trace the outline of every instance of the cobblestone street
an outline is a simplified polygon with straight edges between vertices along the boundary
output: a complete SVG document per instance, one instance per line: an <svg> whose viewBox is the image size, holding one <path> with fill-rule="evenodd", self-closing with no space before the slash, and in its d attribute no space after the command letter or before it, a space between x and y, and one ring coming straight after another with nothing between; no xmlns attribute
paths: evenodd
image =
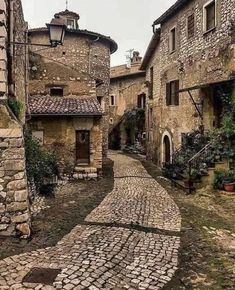
<svg viewBox="0 0 235 290"><path fill-rule="evenodd" d="M114 162L114 169L115 181L114 188L97 208L87 216L83 225L78 225L54 247L39 250L7 258L0 262L0 289L42 289L46 290L53 289L88 289L92 290L109 289L117 290L126 289L138 290L145 289L161 289L166 283L170 281L177 269L178 261L178 252L180 244L179 234L181 225L181 217L177 206L167 193L146 171L140 162L121 154L111 153L110 157ZM52 285L45 285L42 280L35 283L26 283L24 278L33 268L56 269L61 270Z"/></svg>

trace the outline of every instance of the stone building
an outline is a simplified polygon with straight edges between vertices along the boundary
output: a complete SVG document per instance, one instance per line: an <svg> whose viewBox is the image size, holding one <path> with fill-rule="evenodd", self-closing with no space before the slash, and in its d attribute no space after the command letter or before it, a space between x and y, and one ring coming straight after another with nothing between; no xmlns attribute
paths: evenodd
<svg viewBox="0 0 235 290"><path fill-rule="evenodd" d="M7 236L14 235L18 232L24 235L30 235L30 215L25 167L25 156L23 136L23 129L25 121L25 107L27 94L28 64L28 60L27 45L15 44L15 42L25 43L27 39L27 24L24 20L22 6L20 0L6 1L0 0L0 14L1 18L0 37L1 40L0 45L0 235Z"/></svg>
<svg viewBox="0 0 235 290"><path fill-rule="evenodd" d="M111 78L110 97L109 103L110 107L109 124L109 144L110 148L115 149L121 149L127 146L134 145L138 133L140 134L144 132L145 129L144 122L142 124L139 129L134 126L129 127L125 126L125 116L132 113L130 112L138 108L144 110L146 102L145 85L145 71L139 71L140 67L142 58L139 56L139 52L134 51L131 59L130 64L126 64L117 66L111 68Z"/></svg>
<svg viewBox="0 0 235 290"><path fill-rule="evenodd" d="M93 32L79 29L78 19L81 17L76 13L66 10L55 15L56 18L60 18L64 20L67 26L64 42L63 46L57 47L52 49L32 48L30 55L30 78L29 93L30 91L29 103L30 117L29 126L32 130L34 136L41 140L42 144L54 150L59 154L60 160L60 168L63 173L70 173L76 167L76 176L80 178L85 177L96 177L102 169L102 164L107 155L108 143L109 92L110 82L110 55L117 50L117 44L109 37ZM37 28L29 30L29 40L33 43L46 44L48 41L48 32L46 28Z"/></svg>
<svg viewBox="0 0 235 290"><path fill-rule="evenodd" d="M160 165L165 162L171 161L172 153L180 147L184 134L199 128L207 131L220 126L221 104L218 94L225 91L233 83L235 70L234 55L235 51L234 38L235 2L228 0L179 0L154 22L153 27L154 33L140 68L147 71L147 80L149 87L147 106L147 151L148 157L154 160Z"/></svg>

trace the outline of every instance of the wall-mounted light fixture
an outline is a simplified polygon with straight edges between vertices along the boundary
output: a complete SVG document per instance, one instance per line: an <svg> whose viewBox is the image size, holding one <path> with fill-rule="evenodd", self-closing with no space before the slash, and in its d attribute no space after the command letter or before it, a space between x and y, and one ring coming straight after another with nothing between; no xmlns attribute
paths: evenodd
<svg viewBox="0 0 235 290"><path fill-rule="evenodd" d="M47 27L49 32L49 38L50 44L31 43L27 42L9 42L9 44L18 45L38 46L43 47L50 47L54 48L58 46L59 45L63 45L66 29L67 27L63 19L57 18L53 18L50 23L51 24L46 24ZM0 48L4 48L2 45Z"/></svg>

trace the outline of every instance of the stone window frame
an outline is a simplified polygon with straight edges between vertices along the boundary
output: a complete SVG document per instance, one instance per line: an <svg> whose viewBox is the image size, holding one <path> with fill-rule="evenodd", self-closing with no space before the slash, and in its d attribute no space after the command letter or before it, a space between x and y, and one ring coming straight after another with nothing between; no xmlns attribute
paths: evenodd
<svg viewBox="0 0 235 290"><path fill-rule="evenodd" d="M176 25L172 27L171 28L169 31L169 50L170 54L174 53L177 49L177 27ZM174 36L174 46L173 43L173 31L175 31Z"/></svg>
<svg viewBox="0 0 235 290"><path fill-rule="evenodd" d="M179 106L179 91L178 93L179 87L179 80L177 79L178 80L173 80L169 82L166 83L166 105L167 107L172 106ZM172 94L172 86L174 83L175 91L174 89L174 94Z"/></svg>
<svg viewBox="0 0 235 290"><path fill-rule="evenodd" d="M49 89L51 98L52 97L64 97L65 93L64 95L64 86L50 86ZM62 95L58 94L60 95L52 94L51 93L52 89L53 90L62 90Z"/></svg>
<svg viewBox="0 0 235 290"><path fill-rule="evenodd" d="M137 98L137 108L141 109L145 109L146 107L146 94L144 93L142 93L138 95Z"/></svg>
<svg viewBox="0 0 235 290"><path fill-rule="evenodd" d="M203 7L203 32L204 34L214 30L216 28L217 24L217 0L210 0L204 4ZM207 25L207 10L208 6L212 4L213 2L215 6L215 24L213 28L209 28L208 30Z"/></svg>
<svg viewBox="0 0 235 290"><path fill-rule="evenodd" d="M114 124L114 119L112 118L109 119L109 124L112 125Z"/></svg>
<svg viewBox="0 0 235 290"><path fill-rule="evenodd" d="M76 20L71 18L67 18L67 21L66 19L68 29L72 29L72 30L76 29ZM73 27L69 27L68 21L69 23L69 21L73 22Z"/></svg>

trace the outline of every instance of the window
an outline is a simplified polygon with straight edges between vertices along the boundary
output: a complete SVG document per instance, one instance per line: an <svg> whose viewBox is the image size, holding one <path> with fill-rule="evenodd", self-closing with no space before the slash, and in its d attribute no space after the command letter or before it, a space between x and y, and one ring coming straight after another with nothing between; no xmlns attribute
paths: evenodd
<svg viewBox="0 0 235 290"><path fill-rule="evenodd" d="M176 49L176 30L175 26L172 30L171 28L170 35L170 52L174 52Z"/></svg>
<svg viewBox="0 0 235 290"><path fill-rule="evenodd" d="M154 71L152 66L150 69L150 82L149 97L150 99L153 98L153 89L154 75Z"/></svg>
<svg viewBox="0 0 235 290"><path fill-rule="evenodd" d="M110 106L115 106L115 96L111 95L110 98Z"/></svg>
<svg viewBox="0 0 235 290"><path fill-rule="evenodd" d="M187 24L188 32L188 38L192 38L194 36L195 26L195 17L193 13L192 15L188 16Z"/></svg>
<svg viewBox="0 0 235 290"><path fill-rule="evenodd" d="M71 19L68 19L67 22L67 28L70 29L75 29L76 28L75 25L75 20Z"/></svg>
<svg viewBox="0 0 235 290"><path fill-rule="evenodd" d="M145 109L146 105L146 95L144 94L140 94L142 95L138 95L137 102L137 107L143 109Z"/></svg>
<svg viewBox="0 0 235 290"><path fill-rule="evenodd" d="M171 82L166 84L166 105L168 106L172 105L174 106L178 106L179 104L179 80L174 80L176 81L171 81Z"/></svg>
<svg viewBox="0 0 235 290"><path fill-rule="evenodd" d="M102 104L102 97L101 96L97 96L97 99L100 105Z"/></svg>
<svg viewBox="0 0 235 290"><path fill-rule="evenodd" d="M206 32L214 28L215 28L216 24L216 5L215 0L214 0L212 1L211 1L204 6L204 12L203 10L204 16L203 14L204 26L204 31Z"/></svg>
<svg viewBox="0 0 235 290"><path fill-rule="evenodd" d="M44 132L42 131L32 131L32 137L38 141L40 145L43 145L44 139Z"/></svg>
<svg viewBox="0 0 235 290"><path fill-rule="evenodd" d="M114 124L114 120L115 119L111 118L110 117L109 122L112 126Z"/></svg>
<svg viewBox="0 0 235 290"><path fill-rule="evenodd" d="M50 88L50 95L53 96L59 96L59 97L64 95L64 89L61 87L52 87L54 88Z"/></svg>

